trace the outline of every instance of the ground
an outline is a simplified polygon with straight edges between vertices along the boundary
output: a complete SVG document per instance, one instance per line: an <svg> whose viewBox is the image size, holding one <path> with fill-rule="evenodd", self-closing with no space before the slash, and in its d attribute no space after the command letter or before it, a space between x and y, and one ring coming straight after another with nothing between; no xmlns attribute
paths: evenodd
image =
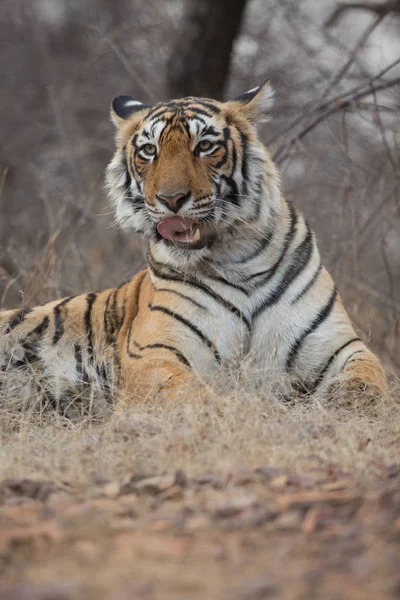
<svg viewBox="0 0 400 600"><path fill-rule="evenodd" d="M400 598L400 428L397 391L371 416L328 409L316 402L289 407L275 400L239 392L232 396L211 398L206 404L189 403L172 408L144 405L114 417L67 419L52 413L2 411L0 455L0 599L5 600L119 600L282 599L367 600Z"/></svg>

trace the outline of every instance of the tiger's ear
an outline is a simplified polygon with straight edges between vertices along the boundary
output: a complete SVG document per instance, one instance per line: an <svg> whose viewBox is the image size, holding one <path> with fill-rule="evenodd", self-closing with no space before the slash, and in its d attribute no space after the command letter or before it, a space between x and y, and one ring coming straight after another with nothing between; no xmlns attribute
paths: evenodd
<svg viewBox="0 0 400 600"><path fill-rule="evenodd" d="M122 121L128 120L133 114L151 107L127 95L121 95L114 98L111 105L111 118L114 124L118 127Z"/></svg>
<svg viewBox="0 0 400 600"><path fill-rule="evenodd" d="M249 120L254 122L267 121L270 119L270 113L273 106L275 93L269 81L267 81L260 86L255 87L236 98L227 104L233 105L243 113Z"/></svg>

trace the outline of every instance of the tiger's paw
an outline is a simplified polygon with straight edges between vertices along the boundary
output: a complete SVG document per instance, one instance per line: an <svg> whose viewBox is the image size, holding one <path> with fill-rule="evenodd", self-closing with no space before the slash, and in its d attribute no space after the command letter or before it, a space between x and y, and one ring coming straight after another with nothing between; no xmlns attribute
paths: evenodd
<svg viewBox="0 0 400 600"><path fill-rule="evenodd" d="M139 376L135 378L134 385L125 386L120 392L119 398L116 407L115 412L119 413L124 411L124 409L139 405L160 405L167 409L178 404L200 402L208 397L209 391L207 387L195 374L161 367L151 372L145 371L145 375L141 380Z"/></svg>
<svg viewBox="0 0 400 600"><path fill-rule="evenodd" d="M388 393L388 389L385 375L382 366L373 354L371 357L351 362L347 365L345 370L336 377L329 385L327 389L326 394L328 404L341 408L354 411L359 411L372 416L376 414Z"/></svg>

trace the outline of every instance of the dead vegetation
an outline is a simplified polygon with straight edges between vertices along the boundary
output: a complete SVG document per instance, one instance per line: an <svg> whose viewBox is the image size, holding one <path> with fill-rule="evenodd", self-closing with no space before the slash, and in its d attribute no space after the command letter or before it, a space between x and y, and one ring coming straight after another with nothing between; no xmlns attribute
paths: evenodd
<svg viewBox="0 0 400 600"><path fill-rule="evenodd" d="M181 469L191 476L210 471L221 473L236 468L256 468L266 463L280 469L300 472L313 466L336 464L356 477L364 475L379 476L379 471L400 459L399 390L395 387L390 397L376 408L373 415L359 411L347 411L323 405L316 399L290 406L268 394L257 395L238 386L236 390L218 394L210 392L208 400L200 403L190 392L182 403L172 407L148 402L119 413L105 401L95 400L90 408L83 403L66 417L49 408L39 408L39 404L25 404L22 411L2 402L1 418L0 478L33 476L58 481L69 479L89 484L96 475L107 478L125 477L127 473L153 473Z"/></svg>
<svg viewBox="0 0 400 600"><path fill-rule="evenodd" d="M0 458L0 594L5 600L146 599L231 599L240 600L324 598L331 600L394 598L399 592L398 560L400 553L399 493L400 429L396 394L380 407L379 416L370 421L365 415L326 409L317 403L288 408L272 399L239 392L226 398L216 396L200 406L194 398L169 410L159 406L139 406L118 416L72 421L53 414L2 412Z"/></svg>

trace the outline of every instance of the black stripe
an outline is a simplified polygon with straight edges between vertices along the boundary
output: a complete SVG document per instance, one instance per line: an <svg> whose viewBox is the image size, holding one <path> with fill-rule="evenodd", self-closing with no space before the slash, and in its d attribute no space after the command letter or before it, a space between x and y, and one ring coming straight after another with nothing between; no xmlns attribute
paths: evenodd
<svg viewBox="0 0 400 600"><path fill-rule="evenodd" d="M213 166L214 169L218 170L227 162L228 158L228 142L231 138L230 137L230 131L229 127L225 127L223 130L224 140L220 140L219 145L224 149L224 153L219 161L214 165ZM227 177L223 177L224 179L228 179Z"/></svg>
<svg viewBox="0 0 400 600"><path fill-rule="evenodd" d="M171 108L165 105L156 105L147 113L146 118L146 120L153 121L154 119L158 119L165 114L171 111Z"/></svg>
<svg viewBox="0 0 400 600"><path fill-rule="evenodd" d="M168 288L155 288L156 292L166 292L171 293L191 303L197 307L201 309L206 310L206 307L201 304L193 299L189 296L178 291L174 289Z"/></svg>
<svg viewBox="0 0 400 600"><path fill-rule="evenodd" d="M28 315L33 309L31 308L24 308L22 309L17 311L12 319L7 325L4 332L8 333L24 321L27 314Z"/></svg>
<svg viewBox="0 0 400 600"><path fill-rule="evenodd" d="M214 345L203 333L198 327L189 321L181 315L163 306L157 305L153 305L149 303L148 305L151 311L157 311L162 312L175 319L187 327L201 339L213 352L216 359L219 364L221 359L219 354Z"/></svg>
<svg viewBox="0 0 400 600"><path fill-rule="evenodd" d="M250 291L248 287L244 287L238 284L233 283L229 281L223 277L212 274L207 274L207 278L208 277L214 281L217 281L237 290L240 291L248 296L250 293Z"/></svg>
<svg viewBox="0 0 400 600"><path fill-rule="evenodd" d="M86 298L87 302L87 308L84 317L85 328L87 339L87 348L89 359L93 359L93 339L92 316L92 311L94 303L97 297L97 293L89 293Z"/></svg>
<svg viewBox="0 0 400 600"><path fill-rule="evenodd" d="M125 173L126 177L124 186L128 197L127 199L131 199L131 188L132 178L129 167L128 155L128 151L126 146L124 149L123 165L124 163Z"/></svg>
<svg viewBox="0 0 400 600"><path fill-rule="evenodd" d="M243 191L244 194L247 195L247 190L248 172L249 174L248 165L247 148L248 144L248 140L246 135L238 128L240 139L242 154L242 169Z"/></svg>
<svg viewBox="0 0 400 600"><path fill-rule="evenodd" d="M288 203L289 210L290 214L290 226L289 230L286 235L283 245L282 250L275 264L267 270L250 275L247 279L248 282L258 277L265 276L255 285L261 286L268 282L273 276L281 264L294 237L296 232L296 228L298 220L298 215L295 209L291 203Z"/></svg>
<svg viewBox="0 0 400 600"><path fill-rule="evenodd" d="M180 351L175 348L171 346L159 343L160 344L150 344L144 347L143 349L150 348L156 348L165 349L170 351L173 352L182 364L184 364L186 367L191 368L191 366L189 362L186 358Z"/></svg>
<svg viewBox="0 0 400 600"><path fill-rule="evenodd" d="M206 108L215 114L219 114L221 112L219 107L215 104L209 102L205 100L201 99L194 98L193 101L200 104L201 106ZM193 110L197 108L190 105L190 102L186 103L185 101L184 105L190 110Z"/></svg>
<svg viewBox="0 0 400 600"><path fill-rule="evenodd" d="M236 171L237 161L237 154L236 145L233 139L231 137L230 140L232 144L232 160L231 177L232 179ZM235 183L236 188L237 190L236 181Z"/></svg>
<svg viewBox="0 0 400 600"><path fill-rule="evenodd" d="M320 311L312 322L304 332L300 336L292 346L289 353L287 358L286 365L287 370L291 369L301 347L306 337L315 331L326 319L330 314L337 296L337 290L335 286L327 303Z"/></svg>
<svg viewBox="0 0 400 600"><path fill-rule="evenodd" d="M20 360L20 365L24 364L27 365L39 359L38 350L39 343L42 335L46 331L49 326L50 320L49 316L46 316L34 329L29 332L21 344L24 351L24 356L21 362Z"/></svg>
<svg viewBox="0 0 400 600"><path fill-rule="evenodd" d="M193 97L194 98L182 101L173 101L162 104L155 105L146 115L146 120L152 120L160 117L169 112L176 112L182 109L211 118L215 114L219 113L221 109L207 101L203 101ZM207 112L208 109L211 112Z"/></svg>
<svg viewBox="0 0 400 600"><path fill-rule="evenodd" d="M195 111L199 110L198 105L209 110L214 114L220 113L220 108L215 104L207 100L202 98L191 96L190 97L184 98L178 101L177 104L178 107L184 108L190 111ZM207 116L212 116L211 114Z"/></svg>
<svg viewBox="0 0 400 600"><path fill-rule="evenodd" d="M52 342L55 346L64 334L64 320L62 312L62 308L74 298L74 296L69 296L71 297L66 298L56 305L53 310L54 318L54 332Z"/></svg>
<svg viewBox="0 0 400 600"><path fill-rule="evenodd" d="M229 260L229 264L244 264L249 261L255 258L265 250L271 241L273 237L273 232L266 232L263 236L260 242L255 249L250 252L250 253L243 256L239 259L233 260ZM206 259L210 262L214 259ZM218 264L227 264L225 263L219 262Z"/></svg>
<svg viewBox="0 0 400 600"><path fill-rule="evenodd" d="M311 288L318 278L319 275L322 269L322 263L320 262L314 274L310 280L294 299L291 301L291 305L295 303L303 297Z"/></svg>
<svg viewBox="0 0 400 600"><path fill-rule="evenodd" d="M137 312L139 308L140 294L141 288L143 284L145 278L147 274L147 270L146 270L141 273L139 281L138 281L135 293L134 299L136 306Z"/></svg>
<svg viewBox="0 0 400 600"><path fill-rule="evenodd" d="M140 278L137 284L135 292L134 301L136 308L136 312L130 325L127 338L126 349L127 353L130 358L136 358L134 359L143 358L135 353L130 350L131 341L131 337L133 325L138 312L139 307L140 293L142 285L147 274L147 271L143 271L143 273L138 275Z"/></svg>
<svg viewBox="0 0 400 600"><path fill-rule="evenodd" d="M79 383L84 384L89 384L89 376L86 370L83 365L82 347L78 344L75 344L74 346L75 366L79 380Z"/></svg>
<svg viewBox="0 0 400 600"><path fill-rule="evenodd" d="M217 170L221 168L224 164L225 165L228 159L228 150L226 144L226 143L221 141L219 146L223 149L223 153L219 161L214 166L213 164L213 169ZM223 179L227 180L228 178L222 175L220 175L221 179Z"/></svg>
<svg viewBox="0 0 400 600"><path fill-rule="evenodd" d="M268 246L272 240L273 234L270 232L265 234L261 241L261 242L258 247L239 261L233 261L235 265L236 264L243 264L255 258L261 254Z"/></svg>
<svg viewBox="0 0 400 600"><path fill-rule="evenodd" d="M124 304L120 315L118 308L118 293L124 286L129 284L131 282L124 282L119 287L112 290L108 296L105 305L104 315L103 319L107 343L112 343L115 339L115 332L121 328L125 317L125 306Z"/></svg>
<svg viewBox="0 0 400 600"><path fill-rule="evenodd" d="M135 353L130 350L131 341L131 337L134 319L130 326L127 338L127 348L126 346L127 353L129 358L140 359L142 358L142 356L136 353ZM139 287L141 286L143 279L143 277L140 283L139 282Z"/></svg>
<svg viewBox="0 0 400 600"><path fill-rule="evenodd" d="M256 318L267 308L272 306L278 302L293 282L304 270L310 262L314 246L313 239L313 234L308 224L307 225L307 234L302 242L294 251L292 257L292 261L276 287L268 297L264 299L261 303L253 312L252 319Z"/></svg>
<svg viewBox="0 0 400 600"><path fill-rule="evenodd" d="M172 346L161 343L148 344L143 346L139 345L135 340L134 345L141 351L148 349L165 349L174 353L181 363L190 368L190 363L186 358L179 350Z"/></svg>
<svg viewBox="0 0 400 600"><path fill-rule="evenodd" d="M219 137L220 133L212 126L208 126L203 132L202 130L202 135L214 136Z"/></svg>
<svg viewBox="0 0 400 600"><path fill-rule="evenodd" d="M171 267L167 267L169 271L168 274L162 270L167 266L155 261L155 260L149 251L148 260L150 269L151 269L156 277L168 281L175 281L198 288L212 298L230 312L236 315L246 326L249 331L251 326L248 318L233 304L215 292L208 286L200 282L194 277L189 275L181 276L181 274Z"/></svg>
<svg viewBox="0 0 400 600"><path fill-rule="evenodd" d="M45 316L42 322L29 333L28 336L35 336L35 337L39 336L39 337L43 335L43 334L48 328L50 321L49 316Z"/></svg>
<svg viewBox="0 0 400 600"><path fill-rule="evenodd" d="M124 197L124 201L127 201L132 207L135 213L136 213L142 209L144 205L144 200L143 196L137 194L133 195L132 190L132 179L134 179L133 173L131 173L130 165L130 161L128 159L128 150L126 146L124 149L124 156L123 161L125 169L126 178L124 186L125 190ZM135 156L135 162L136 160L136 154ZM137 154L137 150L135 147L136 152Z"/></svg>
<svg viewBox="0 0 400 600"><path fill-rule="evenodd" d="M344 364L343 369L350 363L353 362L352 359L354 355L361 353L365 353L365 348L358 350L354 352L350 355L346 361L345 366Z"/></svg>
<svg viewBox="0 0 400 600"><path fill-rule="evenodd" d="M112 302L110 309L110 313L111 325L114 331L118 328L119 324L118 309L118 289L115 289Z"/></svg>
<svg viewBox="0 0 400 600"><path fill-rule="evenodd" d="M115 329L120 329L125 321L126 313L127 296L125 293L125 296L121 312L118 307L119 299L119 293L125 286L129 286L131 282L129 280L128 282L124 282L117 287L115 296L113 300L113 313L116 325L115 324Z"/></svg>
<svg viewBox="0 0 400 600"><path fill-rule="evenodd" d="M355 337L345 343L336 350L325 364L323 368L320 371L312 386L309 389L309 393L314 393L322 381L326 373L336 358L340 353L343 350L350 345L355 342L361 342L360 338Z"/></svg>
<svg viewBox="0 0 400 600"><path fill-rule="evenodd" d="M260 217L261 211L261 203L262 191L264 180L264 175L259 175L256 179L254 186L255 191L252 195L253 205L255 204L254 209L254 213L251 217L247 218L250 223L258 221Z"/></svg>
<svg viewBox="0 0 400 600"><path fill-rule="evenodd" d="M105 333L106 341L107 343L111 343L113 338L113 329L110 329L109 316L109 305L111 297L114 293L116 296L116 290L112 290L107 297L105 304L104 312L103 317L103 324Z"/></svg>
<svg viewBox="0 0 400 600"><path fill-rule="evenodd" d="M18 360L10 360L7 364L0 367L0 371L5 371L10 367L15 368L26 367L30 364L39 359L38 352L38 343L40 338L47 329L50 322L49 316L46 316L39 325L38 325L26 335L25 339L21 341L21 346L24 352L22 359Z"/></svg>
<svg viewBox="0 0 400 600"><path fill-rule="evenodd" d="M187 110L195 114L197 119L203 121L201 122L206 123L206 121L200 118L203 117L212 118L214 114L211 114L207 111L203 109L197 107L193 107L187 106L186 109Z"/></svg>

